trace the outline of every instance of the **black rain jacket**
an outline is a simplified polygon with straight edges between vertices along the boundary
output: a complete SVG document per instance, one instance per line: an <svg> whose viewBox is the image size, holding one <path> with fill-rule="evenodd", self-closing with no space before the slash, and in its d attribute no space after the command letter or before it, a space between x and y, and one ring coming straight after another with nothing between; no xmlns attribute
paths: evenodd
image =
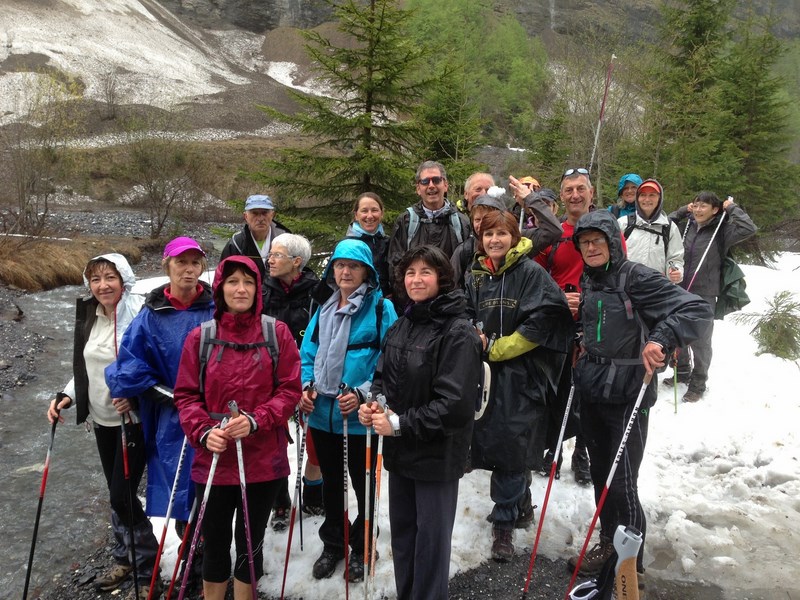
<svg viewBox="0 0 800 600"><path fill-rule="evenodd" d="M481 341L466 315L466 301L462 290L457 289L427 302L414 304L389 328L384 341L384 347L375 372L371 389L373 397L382 392L386 397L389 408L399 415L401 436L384 438L384 458L387 470L411 479L429 481L450 481L463 477L472 433L476 398L479 392L481 369Z"/></svg>
<svg viewBox="0 0 800 600"><path fill-rule="evenodd" d="M312 293L319 280L315 273L306 266L301 272L301 277L294 282L288 293L277 278L268 276L262 285L263 313L286 323L289 327L299 348L311 315Z"/></svg>
<svg viewBox="0 0 800 600"><path fill-rule="evenodd" d="M714 316L706 301L672 283L659 272L642 264L629 261L624 256L618 223L608 211L595 211L582 216L576 225L573 240L577 248L579 236L589 230L602 232L609 244L610 261L603 267L595 268L585 266L581 281L582 296L579 314L579 329L583 330L582 343L584 351L576 364L574 383L583 403L634 403L642 386L645 370L641 360L641 352L646 342L657 342L668 356L677 346L685 347L706 334ZM654 377L643 398L642 407L650 407L655 403L657 378Z"/></svg>

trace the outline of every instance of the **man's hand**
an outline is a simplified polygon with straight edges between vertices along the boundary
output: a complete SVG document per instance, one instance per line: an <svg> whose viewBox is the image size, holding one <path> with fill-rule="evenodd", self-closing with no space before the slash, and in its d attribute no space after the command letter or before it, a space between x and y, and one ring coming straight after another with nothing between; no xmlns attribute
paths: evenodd
<svg viewBox="0 0 800 600"><path fill-rule="evenodd" d="M581 295L580 292L565 292L566 297L569 308L574 318L578 313L579 308L580 304L580 299Z"/></svg>
<svg viewBox="0 0 800 600"><path fill-rule="evenodd" d="M516 178L512 176L509 176L509 186L513 192L515 200L519 206L524 207L525 199L532 193L532 189L523 184Z"/></svg>
<svg viewBox="0 0 800 600"><path fill-rule="evenodd" d="M652 375L656 369L664 366L666 356L661 346L653 342L648 342L645 346L642 352L642 359L647 373Z"/></svg>

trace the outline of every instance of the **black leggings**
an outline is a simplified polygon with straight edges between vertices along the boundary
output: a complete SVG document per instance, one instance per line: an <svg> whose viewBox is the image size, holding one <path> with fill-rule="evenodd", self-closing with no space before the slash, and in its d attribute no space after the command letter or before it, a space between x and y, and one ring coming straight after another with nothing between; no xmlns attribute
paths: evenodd
<svg viewBox="0 0 800 600"><path fill-rule="evenodd" d="M201 527L205 545L202 572L204 581L219 583L229 581L231 570L230 551L232 536L231 523L236 512L235 531L236 557L233 576L244 583L250 583L250 575L244 524L241 507L241 491L239 485L212 485ZM255 574L257 581L263 574L263 539L271 508L279 491L282 479L265 482L251 483L246 484L246 491ZM203 498L205 484L196 484L196 497Z"/></svg>
<svg viewBox="0 0 800 600"><path fill-rule="evenodd" d="M108 427L95 424L94 431L100 459L110 495L111 507L125 526L135 526L145 521L146 517L141 503L136 492L143 474L146 462L145 449L141 424L126 425L127 448L130 484L133 493L129 494L128 484L125 480L121 439L121 426ZM130 505L130 496L133 497L132 512ZM131 511L133 516L133 524L130 523Z"/></svg>

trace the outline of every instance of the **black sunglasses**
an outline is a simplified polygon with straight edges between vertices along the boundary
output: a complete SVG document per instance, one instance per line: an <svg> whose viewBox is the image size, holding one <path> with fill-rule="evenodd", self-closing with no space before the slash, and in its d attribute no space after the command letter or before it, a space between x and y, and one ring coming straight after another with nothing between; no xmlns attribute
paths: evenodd
<svg viewBox="0 0 800 600"><path fill-rule="evenodd" d="M439 176L434 176L432 177L425 178L417 180L417 183L427 187L431 182L435 185L441 184L446 178Z"/></svg>
<svg viewBox="0 0 800 600"><path fill-rule="evenodd" d="M584 168L570 168L565 171L561 178L561 181L566 178L572 176L576 174L589 176L589 171Z"/></svg>

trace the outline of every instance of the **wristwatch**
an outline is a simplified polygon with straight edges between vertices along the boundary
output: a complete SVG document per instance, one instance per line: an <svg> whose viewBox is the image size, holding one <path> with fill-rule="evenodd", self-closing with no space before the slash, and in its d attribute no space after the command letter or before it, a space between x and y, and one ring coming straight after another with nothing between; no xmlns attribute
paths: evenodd
<svg viewBox="0 0 800 600"><path fill-rule="evenodd" d="M391 414L388 418L390 424L391 424L393 432L393 437L397 437L401 435L400 426L400 422L398 414Z"/></svg>

